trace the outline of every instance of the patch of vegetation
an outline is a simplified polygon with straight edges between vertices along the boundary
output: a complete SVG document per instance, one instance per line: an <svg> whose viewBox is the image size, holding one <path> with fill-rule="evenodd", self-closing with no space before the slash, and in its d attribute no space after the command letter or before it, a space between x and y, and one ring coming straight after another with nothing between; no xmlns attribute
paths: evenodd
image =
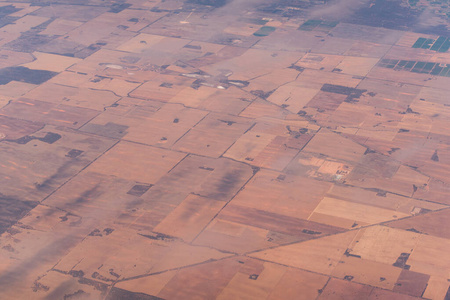
<svg viewBox="0 0 450 300"><path fill-rule="evenodd" d="M188 0L189 3L197 4L201 5L205 5L215 7L221 7L225 5L229 1L225 0Z"/></svg>

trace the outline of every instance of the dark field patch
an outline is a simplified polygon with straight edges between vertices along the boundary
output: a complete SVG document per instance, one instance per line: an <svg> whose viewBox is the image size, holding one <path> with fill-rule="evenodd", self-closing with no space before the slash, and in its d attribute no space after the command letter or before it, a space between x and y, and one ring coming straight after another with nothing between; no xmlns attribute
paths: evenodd
<svg viewBox="0 0 450 300"><path fill-rule="evenodd" d="M221 7L228 3L228 1L226 0L188 0L188 3L190 3L194 4L210 6L215 7Z"/></svg>
<svg viewBox="0 0 450 300"><path fill-rule="evenodd" d="M8 24L10 24L20 18L18 17L13 17L7 15L20 11L22 9L16 7L12 5L6 5L0 7L0 28Z"/></svg>
<svg viewBox="0 0 450 300"><path fill-rule="evenodd" d="M21 10L20 8L16 8L15 6L11 5L0 6L0 17L1 17L17 12Z"/></svg>
<svg viewBox="0 0 450 300"><path fill-rule="evenodd" d="M261 36L267 36L274 31L275 31L276 28L271 26L263 26L257 31L252 35L257 36L263 37Z"/></svg>
<svg viewBox="0 0 450 300"><path fill-rule="evenodd" d="M450 39L441 36L436 39L437 40L424 38L422 37L418 38L416 42L413 44L412 48L416 48L429 49L433 51L442 52L446 52L449 50L450 46Z"/></svg>
<svg viewBox="0 0 450 300"><path fill-rule="evenodd" d="M229 84L236 86L241 87L247 87L250 83L249 81L235 80L228 80L228 79L223 82Z"/></svg>
<svg viewBox="0 0 450 300"><path fill-rule="evenodd" d="M368 90L348 87L337 85L328 84L324 84L321 89L321 91L333 93L338 94L345 95L349 96L345 99L345 102L355 102L355 99L359 99L363 93L367 91Z"/></svg>
<svg viewBox="0 0 450 300"><path fill-rule="evenodd" d="M392 69L400 71L407 71L417 73L430 74L430 75L450 77L450 64L437 63L431 62L416 61L412 61L392 59L382 59L378 66Z"/></svg>
<svg viewBox="0 0 450 300"><path fill-rule="evenodd" d="M37 30L31 30L27 32L22 33L22 35L17 39L10 42L5 45L5 47L11 50L20 52L31 53L37 51L41 47L45 45L54 39L54 37L43 35L37 33L41 30L35 29Z"/></svg>
<svg viewBox="0 0 450 300"><path fill-rule="evenodd" d="M15 21L19 19L18 17L4 16L0 15L0 28L5 26L9 24L11 24Z"/></svg>
<svg viewBox="0 0 450 300"><path fill-rule="evenodd" d="M82 154L84 151L76 149L73 149L69 151L65 156L71 158L75 158Z"/></svg>
<svg viewBox="0 0 450 300"><path fill-rule="evenodd" d="M201 46L199 45L188 45L190 44L186 45L182 48L194 49L197 50L201 50Z"/></svg>
<svg viewBox="0 0 450 300"><path fill-rule="evenodd" d="M165 300L162 298L146 294L132 292L125 290L119 288L113 287L110 292L106 298L106 300L120 300L124 299L131 300Z"/></svg>
<svg viewBox="0 0 450 300"><path fill-rule="evenodd" d="M141 196L150 189L153 185L151 184L135 184L127 193L127 194L139 197Z"/></svg>
<svg viewBox="0 0 450 300"><path fill-rule="evenodd" d="M121 3L123 4L116 3L112 5L110 10L109 11L109 12L114 13L118 13L126 9L132 5L128 3Z"/></svg>
<svg viewBox="0 0 450 300"><path fill-rule="evenodd" d="M350 95L354 93L358 93L361 94L366 91L364 90L354 88L337 85L329 84L324 84L321 89L322 91L340 94L345 95Z"/></svg>
<svg viewBox="0 0 450 300"><path fill-rule="evenodd" d="M56 133L49 132L42 138L35 138L43 142L50 144L52 144L57 141L61 138L61 135Z"/></svg>
<svg viewBox="0 0 450 300"><path fill-rule="evenodd" d="M32 84L40 84L54 77L58 73L44 70L35 70L20 66L10 67L0 69L0 85L4 85L12 81L17 81L24 82Z"/></svg>
<svg viewBox="0 0 450 300"><path fill-rule="evenodd" d="M330 29L335 27L338 23L337 21L327 21L310 19L304 23L298 28L299 30L308 31L317 30L315 29L322 30L330 30Z"/></svg>
<svg viewBox="0 0 450 300"><path fill-rule="evenodd" d="M55 133L49 132L47 132L45 136L41 138L36 137L32 136L25 136L16 140L10 140L8 141L14 142L18 144L26 144L31 141L33 140L37 140L50 144L52 144L57 141L61 138L61 135Z"/></svg>
<svg viewBox="0 0 450 300"><path fill-rule="evenodd" d="M408 259L409 259L410 253L401 253L401 254L397 259L393 266L398 267L405 269L409 269L410 267L410 266L406 264Z"/></svg>
<svg viewBox="0 0 450 300"><path fill-rule="evenodd" d="M88 298L89 296L89 294L80 289L80 290L77 291L69 294L65 294L64 296L64 300L84 298Z"/></svg>
<svg viewBox="0 0 450 300"><path fill-rule="evenodd" d="M171 241L173 241L177 238L165 234L159 233L152 233L148 235L144 234L137 233L139 234L139 235L144 237L147 238L154 240Z"/></svg>
<svg viewBox="0 0 450 300"><path fill-rule="evenodd" d="M432 156L431 159L432 160L436 162L439 162L439 157L437 153L437 149Z"/></svg>
<svg viewBox="0 0 450 300"><path fill-rule="evenodd" d="M448 289L445 297L444 300L450 300L450 286Z"/></svg>
<svg viewBox="0 0 450 300"><path fill-rule="evenodd" d="M10 227L23 217L31 210L38 205L38 202L26 201L21 201L17 199L11 197L0 195L0 234L4 233Z"/></svg>

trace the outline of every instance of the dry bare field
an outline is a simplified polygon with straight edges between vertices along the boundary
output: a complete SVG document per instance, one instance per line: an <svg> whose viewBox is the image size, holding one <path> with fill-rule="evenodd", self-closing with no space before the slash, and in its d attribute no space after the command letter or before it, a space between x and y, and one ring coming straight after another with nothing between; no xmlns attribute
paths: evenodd
<svg viewBox="0 0 450 300"><path fill-rule="evenodd" d="M0 299L140 300L175 299L324 299L450 300L450 99L450 34L447 7L430 1L393 0L353 1L351 10L344 1L142 0L24 1L0 1Z"/></svg>

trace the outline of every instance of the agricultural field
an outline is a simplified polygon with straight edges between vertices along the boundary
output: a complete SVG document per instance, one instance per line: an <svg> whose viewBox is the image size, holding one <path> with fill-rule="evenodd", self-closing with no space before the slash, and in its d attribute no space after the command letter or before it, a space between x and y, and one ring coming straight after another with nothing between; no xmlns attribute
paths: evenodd
<svg viewBox="0 0 450 300"><path fill-rule="evenodd" d="M447 1L377 0L366 1L282 0L261 1L227 0L29 0L0 2L0 299L140 300L179 299L328 299L450 300L450 25Z"/></svg>

